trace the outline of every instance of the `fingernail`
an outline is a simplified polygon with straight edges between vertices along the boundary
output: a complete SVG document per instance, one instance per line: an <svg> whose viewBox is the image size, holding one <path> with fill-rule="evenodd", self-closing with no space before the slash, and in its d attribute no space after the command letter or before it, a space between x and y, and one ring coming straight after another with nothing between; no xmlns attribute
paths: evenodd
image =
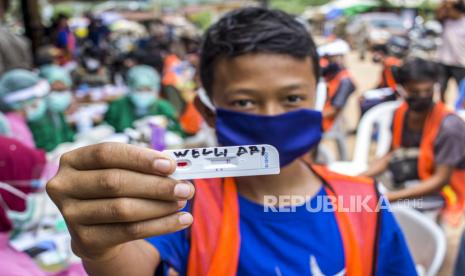
<svg viewBox="0 0 465 276"><path fill-rule="evenodd" d="M179 184L177 184L174 189L174 195L181 198L188 198L191 194L191 188L189 184L181 183Z"/></svg>
<svg viewBox="0 0 465 276"><path fill-rule="evenodd" d="M181 214L178 218L178 219L180 223L180 224L184 225L188 225L192 223L193 222L193 218L191 214L187 213L183 213L185 214Z"/></svg>
<svg viewBox="0 0 465 276"><path fill-rule="evenodd" d="M166 159L156 159L154 162L154 167L161 172L165 172L166 173L170 172L172 165L170 161Z"/></svg>
<svg viewBox="0 0 465 276"><path fill-rule="evenodd" d="M179 209L184 209L187 203L187 201L183 200L185 201L178 201L177 204Z"/></svg>

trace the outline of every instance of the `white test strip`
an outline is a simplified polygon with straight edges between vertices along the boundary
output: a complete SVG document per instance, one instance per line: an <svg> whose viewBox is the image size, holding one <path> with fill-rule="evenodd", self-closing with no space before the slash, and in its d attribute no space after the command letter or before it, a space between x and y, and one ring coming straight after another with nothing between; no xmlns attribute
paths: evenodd
<svg viewBox="0 0 465 276"><path fill-rule="evenodd" d="M163 151L177 161L177 169L170 177L174 179L182 180L233 177L247 176L280 174L279 154L276 148L270 145L249 145L245 146L219 147L189 149L169 150Z"/></svg>

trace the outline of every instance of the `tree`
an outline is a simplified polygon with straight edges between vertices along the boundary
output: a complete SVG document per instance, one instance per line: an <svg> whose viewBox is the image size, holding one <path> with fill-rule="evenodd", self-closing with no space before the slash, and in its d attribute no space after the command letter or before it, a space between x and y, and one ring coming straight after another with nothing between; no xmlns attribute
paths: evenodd
<svg viewBox="0 0 465 276"><path fill-rule="evenodd" d="M317 6L325 4L331 1L329 0L269 0L270 6L273 8L280 9L293 14L301 14L307 7L312 6Z"/></svg>

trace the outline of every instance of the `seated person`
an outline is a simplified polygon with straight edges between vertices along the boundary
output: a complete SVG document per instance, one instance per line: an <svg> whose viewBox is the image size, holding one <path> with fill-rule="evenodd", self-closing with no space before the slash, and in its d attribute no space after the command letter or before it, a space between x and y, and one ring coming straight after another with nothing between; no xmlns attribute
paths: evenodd
<svg viewBox="0 0 465 276"><path fill-rule="evenodd" d="M373 62L382 64L382 70L379 83L375 89L366 91L363 94L359 99L362 117L369 109L384 102L397 100L398 96L397 89L396 73L399 67L401 66L403 57L404 58L409 47L409 42L405 38L394 36L385 44L373 46L372 53L373 51Z"/></svg>
<svg viewBox="0 0 465 276"><path fill-rule="evenodd" d="M50 86L46 80L42 80L35 74L30 71L19 69L15 69L4 74L0 81L0 96L3 108L10 125L13 136L28 146L40 148L50 152L61 143L73 141L73 134L64 118L47 110L47 104L46 97L50 90Z"/></svg>
<svg viewBox="0 0 465 276"><path fill-rule="evenodd" d="M111 83L111 78L110 73L107 67L104 63L104 55L103 51L93 48L88 47L84 49L80 59L79 66L74 70L72 74L73 82L78 89L85 89L89 87L101 87L107 85Z"/></svg>
<svg viewBox="0 0 465 276"><path fill-rule="evenodd" d="M327 88L327 93L326 102L323 111L323 130L328 131L332 128L337 118L344 108L350 95L356 90L356 87L349 72L345 67L342 60L344 56L349 50L347 43L341 40L337 40L319 48L319 52L322 57L321 63L322 67L322 74L326 82Z"/></svg>
<svg viewBox="0 0 465 276"><path fill-rule="evenodd" d="M114 127L117 132L122 132L127 128L131 128L136 120L146 116L159 115L165 116L169 120L168 130L182 134L181 128L178 121L178 116L175 110L171 104L165 100L159 98L160 88L160 75L152 68L145 65L139 65L129 69L127 78L128 80L129 94L126 96L111 102L108 110L105 116L105 121L109 124Z"/></svg>
<svg viewBox="0 0 465 276"><path fill-rule="evenodd" d="M439 93L438 76L438 68L436 64L422 59L413 59L408 61L400 68L398 80L400 85L399 91L403 96L405 101L395 112L392 125L393 139L391 151L379 160L373 163L363 175L368 176L377 176L389 169L393 165L391 162L398 152L404 149L419 149L418 159L405 175L398 172L393 172L394 178L405 178L401 181L419 179L421 183L400 190L389 192L386 197L392 201L404 199L420 198L424 196L433 195L441 191L446 200L445 218L451 223L455 223L463 211L465 204L465 123L441 102L436 103L432 100L435 93Z"/></svg>
<svg viewBox="0 0 465 276"><path fill-rule="evenodd" d="M74 131L70 128L66 122L65 117L74 101L73 92L72 94L73 82L71 76L66 70L61 67L54 65L48 65L41 68L40 75L47 80L50 85L50 92L45 99L47 103L47 107L50 114L59 120L62 124L62 128L66 130L67 134L71 137L74 135Z"/></svg>
<svg viewBox="0 0 465 276"><path fill-rule="evenodd" d="M373 48L373 61L376 63L381 63L383 67L379 83L377 88L383 88L390 87L394 93L397 89L397 84L394 71L398 69L402 64L402 60L406 55L409 48L409 44L408 40L402 37L395 36L391 37L385 45L375 45Z"/></svg>
<svg viewBox="0 0 465 276"><path fill-rule="evenodd" d="M12 211L21 212L25 211L27 202L24 196L29 193L34 191L34 186L33 182L38 180L46 163L45 152L27 147L17 140L12 138L0 135L0 162L2 162L2 168L0 172L0 264L2 267L2 272L6 275L22 274L23 275L43 275L39 268L29 256L24 253L16 251L9 243L9 235L14 225L7 215L7 211Z"/></svg>
<svg viewBox="0 0 465 276"><path fill-rule="evenodd" d="M63 117L48 110L46 98L50 90L50 86L46 80L41 79L33 72L21 69L15 69L4 74L0 81L0 97L4 107L12 129L13 137L32 147L40 148L50 152L57 147L61 143L73 141L73 133ZM31 133L33 139L31 140Z"/></svg>
<svg viewBox="0 0 465 276"><path fill-rule="evenodd" d="M30 206L32 202L27 200L26 195L35 192L44 188L44 181L41 176L46 168L46 157L44 151L31 148L12 138L0 135L0 161L1 165L0 174L0 266L2 275L28 275L41 276L64 275L86 275L81 264L72 265L67 272L58 273L50 273L42 270L36 263L33 258L23 252L18 251L11 245L9 240L11 232L15 228L15 223L10 218L7 211L23 212L34 209L34 205Z"/></svg>
<svg viewBox="0 0 465 276"><path fill-rule="evenodd" d="M317 145L322 135L321 126L322 112L314 110L317 84L319 79L319 59L314 42L303 25L285 12L253 7L233 11L227 14L207 31L202 51L201 74L207 97L202 101L195 99L197 107L211 127L215 127L219 144L226 146L261 144L273 144L280 153L281 174L219 179L195 180L195 188L190 182L173 180L168 176L175 170L175 161L163 153L130 145L114 143L101 144L79 149L62 156L62 168L57 176L48 183L47 190L64 215L72 236L74 252L82 258L89 275L153 275L157 268L170 267L182 275L417 275L401 231L388 207L378 210L363 209L344 212L338 207L325 211L318 202L336 194L347 199L352 195L367 197L370 208L376 208L378 198L374 181L368 178L355 178L332 173L324 168L304 163L301 158ZM270 194L275 199L291 195L308 199L307 204L271 203L265 198ZM293 212L279 212L278 208L296 208Z"/></svg>

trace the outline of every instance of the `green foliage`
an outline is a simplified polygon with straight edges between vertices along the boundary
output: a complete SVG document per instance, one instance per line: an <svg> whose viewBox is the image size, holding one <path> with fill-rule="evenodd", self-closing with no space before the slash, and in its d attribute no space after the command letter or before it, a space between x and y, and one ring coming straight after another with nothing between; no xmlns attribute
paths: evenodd
<svg viewBox="0 0 465 276"><path fill-rule="evenodd" d="M280 9L293 14L301 14L307 7L312 6L317 6L325 4L331 1L329 0L270 0L270 6L273 8Z"/></svg>
<svg viewBox="0 0 465 276"><path fill-rule="evenodd" d="M213 20L214 15L213 14L211 11L205 11L207 10L193 14L189 15L189 19L198 27L203 30L205 30L209 27Z"/></svg>

